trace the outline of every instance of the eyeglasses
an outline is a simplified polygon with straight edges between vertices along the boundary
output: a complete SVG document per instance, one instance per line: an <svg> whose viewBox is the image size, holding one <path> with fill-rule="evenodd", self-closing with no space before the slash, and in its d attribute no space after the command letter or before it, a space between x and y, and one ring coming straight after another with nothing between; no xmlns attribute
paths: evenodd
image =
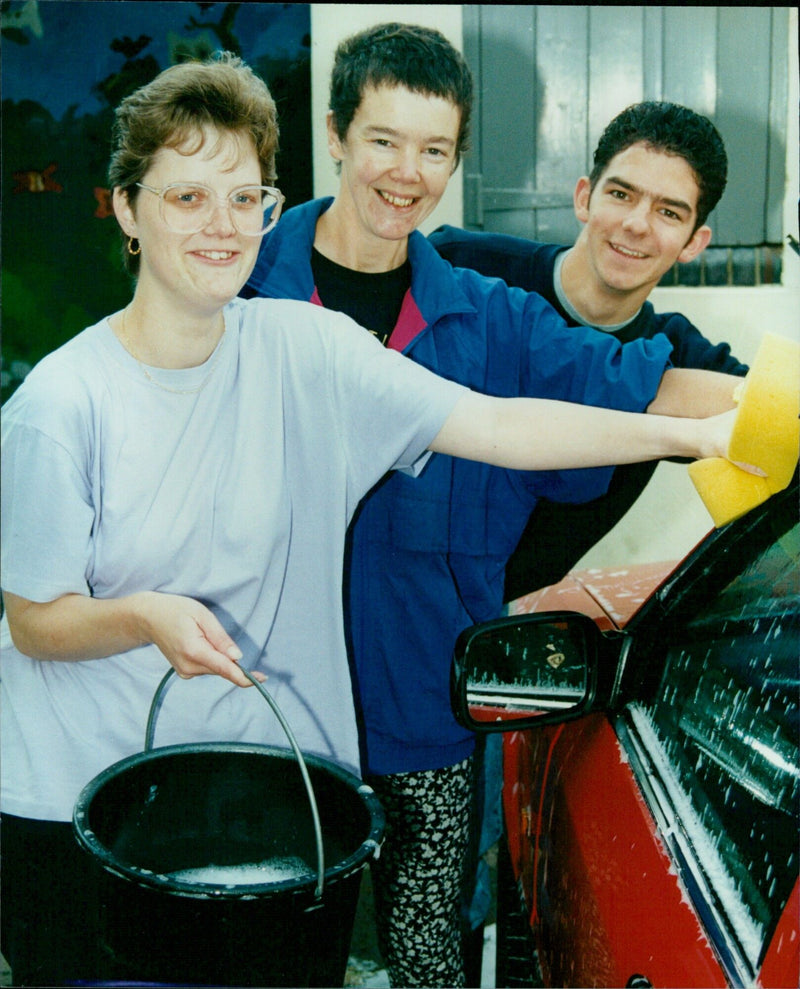
<svg viewBox="0 0 800 989"><path fill-rule="evenodd" d="M208 225L215 213L219 203L219 198L213 189L198 183L171 183L159 190L137 181L137 186L158 196L160 217L167 227L174 232L184 234L198 233ZM264 186L242 186L232 191L226 198L227 208L233 224L239 233L249 236L261 236L273 228L279 218L285 197L277 188Z"/></svg>

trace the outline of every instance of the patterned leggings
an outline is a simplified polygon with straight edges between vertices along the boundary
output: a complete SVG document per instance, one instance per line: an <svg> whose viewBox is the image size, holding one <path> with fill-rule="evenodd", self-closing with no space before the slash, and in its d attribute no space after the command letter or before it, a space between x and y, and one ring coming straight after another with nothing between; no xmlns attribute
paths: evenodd
<svg viewBox="0 0 800 989"><path fill-rule="evenodd" d="M473 782L473 758L453 766L435 770L374 777L368 780L382 804L386 817L385 839L378 859L372 865L378 941L392 987L461 987L465 986L460 905L468 843Z"/></svg>

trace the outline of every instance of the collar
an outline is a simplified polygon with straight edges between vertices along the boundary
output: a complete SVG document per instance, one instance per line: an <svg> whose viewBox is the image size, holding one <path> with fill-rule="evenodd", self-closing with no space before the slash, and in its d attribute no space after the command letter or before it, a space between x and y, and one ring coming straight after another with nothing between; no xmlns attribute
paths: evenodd
<svg viewBox="0 0 800 989"><path fill-rule="evenodd" d="M638 318L641 308L632 317L618 324L603 324L589 323L571 303L567 296L562 284L562 266L569 253L569 249L559 253L556 257L554 266L553 279L554 291L559 303L565 312L579 325L591 327L606 333L617 333Z"/></svg>
<svg viewBox="0 0 800 989"><path fill-rule="evenodd" d="M282 215L273 230L263 238L256 263L247 285L259 295L274 298L287 298L309 301L316 295L310 261L317 221L333 202L333 197L324 197L292 208Z"/></svg>
<svg viewBox="0 0 800 989"><path fill-rule="evenodd" d="M247 286L259 295L274 298L287 298L318 302L310 261L317 221L333 202L333 197L315 199L292 208L282 215L274 229L263 238L257 261ZM415 330L403 336L403 350L425 329L447 316L475 312L475 307L461 286L462 275L441 257L427 238L417 230L409 236L408 253L411 269L411 300L420 314L415 319ZM409 304L407 299L404 312Z"/></svg>
<svg viewBox="0 0 800 989"><path fill-rule="evenodd" d="M409 236L408 253L412 271L411 292L428 325L432 325L445 317L476 312L476 308L462 286L463 276L471 277L474 273L454 269L449 262L445 261L422 233L415 231Z"/></svg>

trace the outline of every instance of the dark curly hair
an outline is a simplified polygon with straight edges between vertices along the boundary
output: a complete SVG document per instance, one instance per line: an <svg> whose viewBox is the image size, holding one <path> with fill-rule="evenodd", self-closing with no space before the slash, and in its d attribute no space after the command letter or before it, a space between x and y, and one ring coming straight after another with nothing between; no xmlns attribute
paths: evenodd
<svg viewBox="0 0 800 989"><path fill-rule="evenodd" d="M473 99L473 84L471 72L463 57L440 32L426 27L397 23L385 23L362 31L341 42L336 51L331 79L329 107L333 114L334 128L339 138L343 139L362 101L364 90L370 86L405 87L411 91L448 100L460 109L460 122L454 164L454 169L468 146L470 121Z"/></svg>
<svg viewBox="0 0 800 989"><path fill-rule="evenodd" d="M589 177L592 191L614 157L634 144L643 143L651 149L684 158L694 172L699 190L695 230L703 224L722 196L727 180L727 156L722 138L710 120L686 107L669 102L645 101L628 107L612 120L602 134L594 154L594 165Z"/></svg>

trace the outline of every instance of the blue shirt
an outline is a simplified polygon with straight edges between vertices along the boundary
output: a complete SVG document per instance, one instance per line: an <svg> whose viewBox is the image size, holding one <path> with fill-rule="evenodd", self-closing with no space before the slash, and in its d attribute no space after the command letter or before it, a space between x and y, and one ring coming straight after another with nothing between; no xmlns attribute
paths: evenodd
<svg viewBox="0 0 800 989"><path fill-rule="evenodd" d="M471 753L475 738L455 721L449 702L449 672L453 646L460 631L470 624L498 615L503 603L504 568L539 497L577 501L595 498L605 490L613 469L517 472L435 454L418 478L397 472L385 476L362 502L352 526L345 577L345 598L356 691L363 719L365 772L381 774L426 770L452 765ZM669 360L671 346L664 336L622 347L617 340L588 328L576 332L542 299L465 269L453 269L417 231L407 244L413 278L388 345L449 379L485 393L500 396L537 396L642 412L653 398ZM331 203L329 199L310 202L287 212L264 241L246 293L319 302L309 264L317 219Z"/></svg>

